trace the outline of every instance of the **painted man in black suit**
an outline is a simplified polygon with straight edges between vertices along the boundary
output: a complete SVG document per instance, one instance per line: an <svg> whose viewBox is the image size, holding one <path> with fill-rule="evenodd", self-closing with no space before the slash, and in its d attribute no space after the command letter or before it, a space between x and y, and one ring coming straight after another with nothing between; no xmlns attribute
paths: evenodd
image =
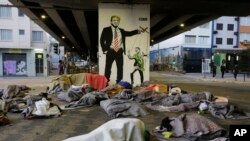
<svg viewBox="0 0 250 141"><path fill-rule="evenodd" d="M113 15L115 16L111 16L111 26L107 27L104 28L101 35L100 42L102 49L103 53L106 54L105 75L108 81L110 80L111 71L112 65L114 61L116 62L117 70L117 78L116 82L118 83L119 82L123 79L123 52L126 56L126 51L125 40L126 36L132 36L138 34L140 34L140 30L126 31L123 29L118 27L120 22L120 18L121 17Z"/></svg>

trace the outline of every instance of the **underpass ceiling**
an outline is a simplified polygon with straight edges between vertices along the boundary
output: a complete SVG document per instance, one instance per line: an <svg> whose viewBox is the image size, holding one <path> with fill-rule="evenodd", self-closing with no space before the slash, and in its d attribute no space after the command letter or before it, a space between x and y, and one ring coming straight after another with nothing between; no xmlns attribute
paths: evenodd
<svg viewBox="0 0 250 141"><path fill-rule="evenodd" d="M150 39L154 41L151 45L155 44L193 28L220 16L247 16L250 12L250 0L249 2L242 0L233 0L229 1L225 0L155 0L69 0L9 0L14 6L20 8L24 13L45 30L66 47L66 50L76 52L85 57L90 55L92 61L97 61L98 41L98 3L111 3L134 4L150 4L151 11L150 12ZM42 14L46 15L47 19L40 19ZM185 27L181 28L179 23L185 23ZM60 38L63 36L67 37L64 39Z"/></svg>

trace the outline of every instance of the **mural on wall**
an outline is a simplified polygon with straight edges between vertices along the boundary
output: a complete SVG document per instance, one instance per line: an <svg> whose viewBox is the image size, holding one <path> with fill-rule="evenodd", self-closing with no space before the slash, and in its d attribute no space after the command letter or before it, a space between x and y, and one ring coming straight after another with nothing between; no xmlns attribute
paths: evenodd
<svg viewBox="0 0 250 141"><path fill-rule="evenodd" d="M4 74L7 75L15 75L16 73L16 61L9 60L5 60L7 61L4 61Z"/></svg>
<svg viewBox="0 0 250 141"><path fill-rule="evenodd" d="M149 5L137 5L115 4L105 4L101 3L99 6L99 35L100 39L99 46L99 72L101 75L105 75L108 80L111 84L117 83L121 81L127 81L134 84L141 84L145 80L149 80L149 57L146 57L149 51L149 21ZM133 56L131 56L130 52L135 52ZM131 59L135 60L135 62L131 64ZM138 71L140 73L135 73Z"/></svg>
<svg viewBox="0 0 250 141"><path fill-rule="evenodd" d="M16 75L26 75L27 73L26 61L22 60L18 60L16 64L17 64L16 67Z"/></svg>
<svg viewBox="0 0 250 141"><path fill-rule="evenodd" d="M3 69L4 67L3 74L4 76L8 76L23 75L27 75L27 69L26 54L18 54L4 53L3 56Z"/></svg>

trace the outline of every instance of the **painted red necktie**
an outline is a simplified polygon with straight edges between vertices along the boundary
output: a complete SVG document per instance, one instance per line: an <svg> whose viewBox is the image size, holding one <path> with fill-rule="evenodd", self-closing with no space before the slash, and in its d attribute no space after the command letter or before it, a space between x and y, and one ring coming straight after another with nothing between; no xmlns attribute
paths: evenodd
<svg viewBox="0 0 250 141"><path fill-rule="evenodd" d="M120 49L119 46L119 41L116 27L115 29L114 42L114 49L116 52Z"/></svg>

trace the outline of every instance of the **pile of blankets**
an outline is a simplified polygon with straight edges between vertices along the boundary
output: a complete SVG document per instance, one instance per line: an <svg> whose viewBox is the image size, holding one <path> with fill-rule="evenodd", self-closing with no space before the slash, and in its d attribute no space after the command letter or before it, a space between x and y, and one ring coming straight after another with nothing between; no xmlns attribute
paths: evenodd
<svg viewBox="0 0 250 141"><path fill-rule="evenodd" d="M166 127L161 129L157 128L152 130L151 133L152 135L156 136L159 140L163 141L167 141L176 140L176 138L181 139L179 140L194 141L199 139L202 140L212 140L218 138L222 141L221 137L225 137L222 139L225 141L227 140L226 135L226 130L225 130L220 126L215 123L209 119L205 117L195 113L192 113L188 114L182 114L177 117L175 117L169 118L170 122L169 121L169 126L171 126L172 131L167 131ZM172 136L168 137L164 137L164 132L167 132L165 131L173 133L172 134Z"/></svg>

